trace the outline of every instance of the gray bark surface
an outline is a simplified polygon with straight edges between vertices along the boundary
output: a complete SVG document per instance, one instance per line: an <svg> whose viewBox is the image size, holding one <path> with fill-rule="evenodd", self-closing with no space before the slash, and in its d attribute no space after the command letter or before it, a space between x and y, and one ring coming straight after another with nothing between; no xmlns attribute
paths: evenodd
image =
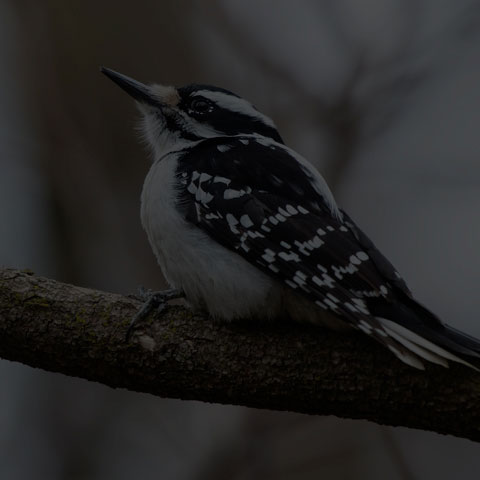
<svg viewBox="0 0 480 480"><path fill-rule="evenodd" d="M99 382L111 387L151 393L158 396L304 413L363 419L394 426L403 426L458 436L480 441L480 373L459 365L452 365L449 370L431 364L423 373L404 365L391 354L364 335L346 335L294 324L261 324L250 322L238 324L220 324L180 306L169 306L160 314L152 315L138 325L129 341L124 340L129 322L142 304L134 298L70 285L34 275L27 271L0 269L0 357L47 370Z"/></svg>

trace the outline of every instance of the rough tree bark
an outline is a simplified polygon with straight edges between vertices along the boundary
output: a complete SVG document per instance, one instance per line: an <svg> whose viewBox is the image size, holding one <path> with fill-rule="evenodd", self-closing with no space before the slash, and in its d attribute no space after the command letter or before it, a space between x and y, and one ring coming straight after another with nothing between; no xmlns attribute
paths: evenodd
<svg viewBox="0 0 480 480"><path fill-rule="evenodd" d="M0 273L0 357L43 369L80 377L108 385L168 397L324 415L366 419L382 424L424 429L480 441L480 374L466 367L453 365L448 369L432 365L424 373L405 366L384 349L363 335L340 335L315 328L289 324L219 324L179 306L169 306L161 315L151 316L139 325L129 342L124 341L128 323L140 305L139 301L125 296L87 289L36 276L30 272L2 269Z"/></svg>

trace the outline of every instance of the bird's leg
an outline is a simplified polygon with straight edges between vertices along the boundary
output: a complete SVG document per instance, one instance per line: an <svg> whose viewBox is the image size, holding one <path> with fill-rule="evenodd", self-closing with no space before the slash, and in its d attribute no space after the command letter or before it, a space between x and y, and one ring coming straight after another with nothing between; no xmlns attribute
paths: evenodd
<svg viewBox="0 0 480 480"><path fill-rule="evenodd" d="M126 340L128 341L134 328L137 323L145 318L156 308L158 312L162 312L165 308L168 301L185 297L184 296L184 292L176 289L167 289L162 291L154 292L147 290L140 286L140 296L144 301L144 303L140 309L130 322L126 335Z"/></svg>

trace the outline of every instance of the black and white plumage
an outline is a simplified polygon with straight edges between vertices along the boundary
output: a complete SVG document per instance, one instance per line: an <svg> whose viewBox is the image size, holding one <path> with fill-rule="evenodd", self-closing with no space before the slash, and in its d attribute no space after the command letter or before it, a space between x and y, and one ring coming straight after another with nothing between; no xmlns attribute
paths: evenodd
<svg viewBox="0 0 480 480"><path fill-rule="evenodd" d="M472 365L480 353L480 342L443 324L436 316L416 301L398 273L367 237L337 205L327 185L316 169L293 150L285 146L272 120L255 109L249 102L226 90L212 86L194 85L178 88L157 85L147 86L111 70L103 69L104 73L136 99L143 114L143 132L153 151L154 161L145 181L142 197L141 217L151 245L167 280L174 288L181 289L192 306L205 309L213 316L227 320L246 318L274 318L286 316L300 322L309 322L334 328L352 327L367 334L390 349L399 359L412 366L424 369L424 360L445 366L451 361Z"/></svg>

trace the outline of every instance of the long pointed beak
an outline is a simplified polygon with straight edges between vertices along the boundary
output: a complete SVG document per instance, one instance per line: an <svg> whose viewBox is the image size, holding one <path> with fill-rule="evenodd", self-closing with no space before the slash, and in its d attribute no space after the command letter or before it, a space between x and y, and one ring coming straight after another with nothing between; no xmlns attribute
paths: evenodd
<svg viewBox="0 0 480 480"><path fill-rule="evenodd" d="M152 96L149 87L125 75L105 67L101 67L99 70L114 82L136 100L140 102L158 106L158 100Z"/></svg>

